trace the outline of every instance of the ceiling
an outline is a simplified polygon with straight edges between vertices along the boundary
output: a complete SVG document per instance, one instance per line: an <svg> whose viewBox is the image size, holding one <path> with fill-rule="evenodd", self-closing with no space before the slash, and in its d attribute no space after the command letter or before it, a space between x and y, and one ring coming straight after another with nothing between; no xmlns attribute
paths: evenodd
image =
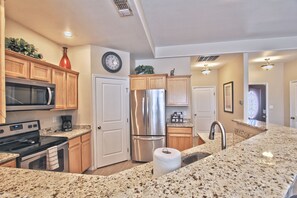
<svg viewBox="0 0 297 198"><path fill-rule="evenodd" d="M261 52L249 53L249 63L255 63L264 64L266 58L269 58L271 63L284 63L292 61L297 60L297 50L286 50L282 51L265 51Z"/></svg>
<svg viewBox="0 0 297 198"><path fill-rule="evenodd" d="M7 17L42 35L59 44L73 46L88 44L92 44L131 52L135 59L153 58L154 54L154 48L166 46L210 43L229 41L297 36L297 0L248 0L218 0L214 1L204 0L189 0L185 1L177 0L129 0L130 5L134 15L130 17L119 17L112 0L27 0L23 1L17 0L8 0L6 3L6 13ZM74 36L70 39L66 39L62 33L67 30L73 31Z"/></svg>

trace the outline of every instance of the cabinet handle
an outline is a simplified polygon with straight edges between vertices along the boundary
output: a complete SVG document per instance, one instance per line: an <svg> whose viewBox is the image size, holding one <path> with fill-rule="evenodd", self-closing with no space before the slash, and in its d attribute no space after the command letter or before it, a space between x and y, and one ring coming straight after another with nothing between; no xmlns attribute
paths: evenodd
<svg viewBox="0 0 297 198"><path fill-rule="evenodd" d="M101 126L99 126L98 128L100 131L101 127Z"/></svg>

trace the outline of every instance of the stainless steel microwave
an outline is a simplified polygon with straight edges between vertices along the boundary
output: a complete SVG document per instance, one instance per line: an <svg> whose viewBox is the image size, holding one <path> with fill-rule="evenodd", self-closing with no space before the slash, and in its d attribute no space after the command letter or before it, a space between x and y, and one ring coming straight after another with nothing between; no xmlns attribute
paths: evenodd
<svg viewBox="0 0 297 198"><path fill-rule="evenodd" d="M56 87L55 84L52 84L44 82L30 80L24 79L10 78L6 78L6 111L12 111L35 110L46 110L50 109L55 108L55 91Z"/></svg>

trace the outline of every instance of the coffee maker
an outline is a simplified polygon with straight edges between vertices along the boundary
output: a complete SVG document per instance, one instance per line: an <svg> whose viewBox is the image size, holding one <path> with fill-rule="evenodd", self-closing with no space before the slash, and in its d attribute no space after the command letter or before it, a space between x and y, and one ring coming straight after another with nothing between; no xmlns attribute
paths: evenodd
<svg viewBox="0 0 297 198"><path fill-rule="evenodd" d="M63 115L65 116L61 116L62 122L62 131L72 131L72 116L70 115Z"/></svg>

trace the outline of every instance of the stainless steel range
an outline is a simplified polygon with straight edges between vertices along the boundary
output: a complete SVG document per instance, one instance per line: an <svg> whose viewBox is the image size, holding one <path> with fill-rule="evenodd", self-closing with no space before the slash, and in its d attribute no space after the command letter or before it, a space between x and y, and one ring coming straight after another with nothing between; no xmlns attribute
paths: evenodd
<svg viewBox="0 0 297 198"><path fill-rule="evenodd" d="M40 122L37 120L34 121L29 121L25 122L8 124L0 125L0 152L5 152L16 153L21 156L17 158L17 167L21 168L25 168L39 170L49 170L48 165L49 149L55 147L57 153L54 154L58 161L58 168L51 170L53 171L68 172L68 139L65 137L39 136Z"/></svg>

